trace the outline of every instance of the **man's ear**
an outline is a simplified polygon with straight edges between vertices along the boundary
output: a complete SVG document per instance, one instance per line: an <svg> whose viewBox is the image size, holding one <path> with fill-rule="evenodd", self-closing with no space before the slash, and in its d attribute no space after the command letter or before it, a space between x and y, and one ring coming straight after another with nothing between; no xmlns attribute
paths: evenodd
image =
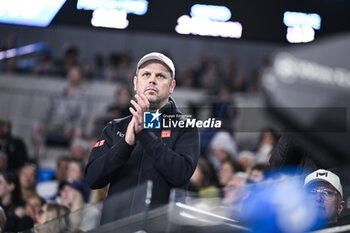
<svg viewBox="0 0 350 233"><path fill-rule="evenodd" d="M343 201L341 201L338 206L338 215L340 215L340 214L343 210L345 207L345 202Z"/></svg>
<svg viewBox="0 0 350 233"><path fill-rule="evenodd" d="M172 94L176 85L176 81L174 80L172 80L170 84L170 87L169 94Z"/></svg>
<svg viewBox="0 0 350 233"><path fill-rule="evenodd" d="M137 82L137 77L135 74L133 81L134 87L134 91L136 91L136 88L137 84L136 86Z"/></svg>

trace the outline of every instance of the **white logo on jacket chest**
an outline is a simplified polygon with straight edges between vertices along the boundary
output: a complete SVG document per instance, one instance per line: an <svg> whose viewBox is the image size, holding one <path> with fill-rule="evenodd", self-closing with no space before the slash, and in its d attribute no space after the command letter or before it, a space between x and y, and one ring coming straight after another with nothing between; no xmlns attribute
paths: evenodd
<svg viewBox="0 0 350 233"><path fill-rule="evenodd" d="M117 131L117 135L121 137L124 137L126 135L124 134L119 131Z"/></svg>

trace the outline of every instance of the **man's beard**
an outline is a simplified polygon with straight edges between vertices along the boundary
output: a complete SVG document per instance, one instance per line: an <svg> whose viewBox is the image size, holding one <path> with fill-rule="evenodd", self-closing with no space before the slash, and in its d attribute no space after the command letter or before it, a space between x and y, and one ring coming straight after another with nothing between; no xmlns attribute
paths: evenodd
<svg viewBox="0 0 350 233"><path fill-rule="evenodd" d="M149 99L150 106L149 107L150 111L155 111L160 108L160 105L162 101L158 98L154 101L150 101Z"/></svg>

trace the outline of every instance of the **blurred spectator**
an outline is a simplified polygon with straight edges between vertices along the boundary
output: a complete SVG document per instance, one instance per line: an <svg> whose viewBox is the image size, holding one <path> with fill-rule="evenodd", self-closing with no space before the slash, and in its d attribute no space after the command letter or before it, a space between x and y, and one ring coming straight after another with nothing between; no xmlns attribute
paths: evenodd
<svg viewBox="0 0 350 233"><path fill-rule="evenodd" d="M260 136L258 143L258 145L256 151L256 156L257 162L263 163L267 163L269 159L269 155L272 151L272 150L277 143L279 139L279 136L276 130L272 128L264 128L261 133Z"/></svg>
<svg viewBox="0 0 350 233"><path fill-rule="evenodd" d="M11 131L11 123L6 121L0 120L0 148L3 153L7 156L7 169L10 170L14 171L20 167L28 161L27 149L25 144L22 139L18 138L12 136Z"/></svg>
<svg viewBox="0 0 350 233"><path fill-rule="evenodd" d="M104 59L102 55L103 54L95 54L94 59L94 72L92 77L93 81L102 81L104 78Z"/></svg>
<svg viewBox="0 0 350 233"><path fill-rule="evenodd" d="M250 172L251 168L255 165L256 161L256 157L254 153L250 151L244 150L242 151L240 151L238 155L238 161L242 167L245 172L248 173Z"/></svg>
<svg viewBox="0 0 350 233"><path fill-rule="evenodd" d="M234 174L243 170L239 163L235 161L231 158L227 158L223 160L222 159L220 169L218 173L219 183L219 185L223 187L227 185L233 178Z"/></svg>
<svg viewBox="0 0 350 233"><path fill-rule="evenodd" d="M86 202L88 201L89 194L87 190L86 191L85 186L82 182L78 181L65 181L59 184L60 199L62 203L69 207L69 208L72 212L79 209L83 207Z"/></svg>
<svg viewBox="0 0 350 233"><path fill-rule="evenodd" d="M269 163L271 170L278 170L284 167L288 167L291 169L293 169L296 175L304 175L305 173L309 173L320 168L320 166L315 158L318 158L314 154L310 152L310 151L300 139L300 135L291 133L284 133L279 139L275 147L272 152L272 154L269 160Z"/></svg>
<svg viewBox="0 0 350 233"><path fill-rule="evenodd" d="M30 197L29 197L25 205L25 214L30 217L31 217L35 225L40 223L41 214L41 210L43 206L46 202L45 199L38 195L34 195Z"/></svg>
<svg viewBox="0 0 350 233"><path fill-rule="evenodd" d="M25 203L23 199L21 197L21 193L19 185L18 180L15 174L11 172L0 172L0 202L7 216L10 215L15 214L16 209L19 208L23 208L23 207Z"/></svg>
<svg viewBox="0 0 350 233"><path fill-rule="evenodd" d="M132 56L130 52L126 51L124 51L121 55L116 76L116 80L119 81L119 79L121 83L129 85L131 84L131 76L132 78L135 74L134 68L132 66Z"/></svg>
<svg viewBox="0 0 350 233"><path fill-rule="evenodd" d="M118 89L116 91L114 97L115 97L114 102L111 103L108 107L108 111L110 114L110 118L113 119L124 117L130 115L129 106L130 108L130 101L132 98L132 91L128 85L124 84L125 85L120 85Z"/></svg>
<svg viewBox="0 0 350 233"><path fill-rule="evenodd" d="M36 75L53 75L55 71L54 66L54 62L50 51L44 51L40 53L40 56L36 62L35 66L33 68L32 72Z"/></svg>
<svg viewBox="0 0 350 233"><path fill-rule="evenodd" d="M177 85L182 87L185 88L194 88L197 82L195 72L193 68L189 64L185 64L183 68L180 72L181 72L178 78L177 79Z"/></svg>
<svg viewBox="0 0 350 233"><path fill-rule="evenodd" d="M29 163L27 163L21 167L18 171L18 175L21 192L22 199L26 201L32 196L37 195L36 191L37 177L37 168L35 164Z"/></svg>
<svg viewBox="0 0 350 233"><path fill-rule="evenodd" d="M61 216L69 214L70 212L69 208L65 205L60 204L55 202L51 202L44 204L42 207L42 214L40 220L40 224L42 224L50 221L57 218L61 217Z"/></svg>
<svg viewBox="0 0 350 233"><path fill-rule="evenodd" d="M25 201L22 199L17 177L15 173L9 172L11 173L6 173L0 172L0 202L2 207L5 212L7 219L6 221L5 232L18 232L26 230L33 227L33 222L30 217L25 215L23 217Z"/></svg>
<svg viewBox="0 0 350 233"><path fill-rule="evenodd" d="M120 54L118 53L114 53L110 54L109 58L109 62L106 68L104 73L105 75L105 79L108 81L121 83L125 84L129 84L131 82L131 78L135 75L133 69L131 65L131 58L132 60L130 53L126 52Z"/></svg>
<svg viewBox="0 0 350 233"><path fill-rule="evenodd" d="M244 172L236 172L232 178L226 185L223 190L224 191L223 196L223 201L222 199L223 204L228 205L229 205L232 211L231 215L235 217L239 215L244 204L244 200L248 197L250 192L249 187L245 186L248 178L248 174Z"/></svg>
<svg viewBox="0 0 350 233"><path fill-rule="evenodd" d="M339 217L341 213L345 207L345 203L343 200L343 190L340 179L337 175L330 171L322 169L320 169L313 172L306 176L304 183L305 188L307 191L317 209L317 217L325 223L327 227L334 226L341 224L345 222L349 223L349 216L345 219L340 220Z"/></svg>
<svg viewBox="0 0 350 233"><path fill-rule="evenodd" d="M121 118L130 115L129 106L130 108L130 101L132 98L132 92L128 85L124 84L118 87L115 92L114 97L115 97L112 103L108 105L106 111L96 118L94 123L95 127L93 136L99 136L104 128L108 122L114 119Z"/></svg>
<svg viewBox="0 0 350 233"><path fill-rule="evenodd" d="M87 162L90 148L89 142L84 139L80 138L75 138L72 142L70 148L70 157L74 159L81 159L85 162Z"/></svg>
<svg viewBox="0 0 350 233"><path fill-rule="evenodd" d="M53 98L49 107L49 111L46 113L42 123L33 124L32 135L35 156L38 156L45 139L47 145L61 145L68 146L73 138L80 137L84 134L83 127L85 125L87 118L87 100L84 94L81 85L82 76L79 67L74 66L69 69L67 77L68 86L63 91L60 95Z"/></svg>
<svg viewBox="0 0 350 233"><path fill-rule="evenodd" d="M8 166L7 163L7 157L4 152L0 151L0 171L2 171L2 172L6 171Z"/></svg>
<svg viewBox="0 0 350 233"><path fill-rule="evenodd" d="M66 180L70 180L81 181L84 177L84 169L85 167L84 162L82 159L72 158L68 161L66 175Z"/></svg>
<svg viewBox="0 0 350 233"><path fill-rule="evenodd" d="M15 48L18 46L16 33L12 32L6 36L6 37L4 41L1 41L0 46L0 51L4 51ZM7 73L13 73L17 71L17 59L15 55L14 57L8 58L4 60L4 71Z"/></svg>
<svg viewBox="0 0 350 233"><path fill-rule="evenodd" d="M262 61L259 67L257 68L252 71L249 79L249 83L247 87L248 88L247 91L252 92L256 92L260 90L261 88L261 79L264 71L271 66L271 62L269 57L265 57Z"/></svg>
<svg viewBox="0 0 350 233"><path fill-rule="evenodd" d="M238 73L238 69L237 60L233 57L231 56L224 60L224 67L223 71L224 77L224 85L226 85L230 88L235 91L239 89L236 85L236 80Z"/></svg>
<svg viewBox="0 0 350 233"><path fill-rule="evenodd" d="M89 190L86 190L86 185L79 181L65 181L60 184L59 188L60 192L60 198L61 202L69 208L72 213L77 210L81 210L74 213L70 218L70 223L73 229L79 229L85 232L86 231L93 229L97 227L99 223L101 213L102 212L92 205L86 206L84 204L88 202L89 194Z"/></svg>
<svg viewBox="0 0 350 233"><path fill-rule="evenodd" d="M208 198L219 197L220 195L219 190L217 187L216 177L215 172L208 162L204 159L200 158L198 162L198 164L195 171L190 180L191 183L195 185L198 189L199 196L203 198Z"/></svg>
<svg viewBox="0 0 350 233"><path fill-rule="evenodd" d="M104 73L105 75L105 80L108 81L114 81L116 80L117 72L118 67L120 59L120 55L116 53L113 53L109 55L107 67L106 65Z"/></svg>
<svg viewBox="0 0 350 233"><path fill-rule="evenodd" d="M217 172L220 168L220 163L224 160L228 158L236 159L236 157L238 150L236 143L234 139L230 133L225 131L218 131L214 136L210 143L210 152L209 160L213 165Z"/></svg>
<svg viewBox="0 0 350 233"><path fill-rule="evenodd" d="M8 50L9 49L16 48L17 46L17 37L15 33L14 32L10 32L6 37L5 40L1 41L0 46L0 51Z"/></svg>
<svg viewBox="0 0 350 233"><path fill-rule="evenodd" d="M84 190L84 194L88 195L87 196L87 199L85 200L87 203L90 194L90 190L85 181L84 174L85 164L83 160L81 159L73 159L73 158L68 161L66 177L66 180L71 181L75 181L79 182L79 184Z"/></svg>
<svg viewBox="0 0 350 233"><path fill-rule="evenodd" d="M70 227L70 223L68 215L70 213L70 209L65 205L53 202L52 202L45 204L42 208L42 213L40 219L40 224L43 224L49 222L51 223L39 226L38 227L39 232L51 233L56 232L69 232Z"/></svg>
<svg viewBox="0 0 350 233"><path fill-rule="evenodd" d="M231 89L227 86L224 86L220 87L218 96L214 96L216 97L211 101L212 105L212 117L218 120L221 120L222 124L222 129L226 129L226 130L230 131L234 130L231 128L233 128L232 124L234 121L237 113L235 109L236 105L233 98L232 94L233 94Z"/></svg>
<svg viewBox="0 0 350 233"><path fill-rule="evenodd" d="M67 156L62 156L57 159L55 173L55 175L52 180L40 182L37 186L37 193L41 196L45 198L47 200L54 200L58 194L58 189L59 183L66 180L66 176L68 164L68 161L71 159Z"/></svg>
<svg viewBox="0 0 350 233"><path fill-rule="evenodd" d="M61 156L61 157L57 159L56 168L55 180L57 180L59 182L66 180L66 175L69 159L69 157L67 156Z"/></svg>
<svg viewBox="0 0 350 233"><path fill-rule="evenodd" d="M204 153L203 154L208 158L210 162L213 162L209 156L211 156L206 152L210 152L210 148L208 148L215 135L220 131L224 131L233 132L233 122L236 114L235 105L231 90L227 87L224 86L220 88L217 94L198 102L198 101L189 103L192 117L195 118L201 118L201 111L203 110L203 106L209 106L210 113L210 117L222 122L221 129L202 129L200 136L201 145L201 149ZM219 165L219 163L216 163L216 169Z"/></svg>
<svg viewBox="0 0 350 233"><path fill-rule="evenodd" d="M85 78L90 81L103 81L104 77L103 70L104 66L103 55L98 53L93 56L93 57L86 59L83 61L82 66L82 71Z"/></svg>
<svg viewBox="0 0 350 233"><path fill-rule="evenodd" d="M197 58L197 62L198 64L194 67L195 81L196 79L195 86L196 88L201 87L202 87L201 79L202 75L205 71L209 63L209 59L206 55L202 54L200 54Z"/></svg>
<svg viewBox="0 0 350 233"><path fill-rule="evenodd" d="M217 58L213 58L208 60L208 62L203 73L201 74L200 78L201 86L209 91L218 91L222 82L223 78L223 74L220 66L220 62Z"/></svg>
<svg viewBox="0 0 350 233"><path fill-rule="evenodd" d="M6 215L2 207L0 205L0 233L4 233L5 232L5 228L7 219Z"/></svg>
<svg viewBox="0 0 350 233"><path fill-rule="evenodd" d="M73 67L79 66L79 59L80 53L79 49L76 45L71 44L67 44L62 47L63 52L63 55L61 59L55 62L55 73L58 75L62 76L66 76L69 72L72 66Z"/></svg>
<svg viewBox="0 0 350 233"><path fill-rule="evenodd" d="M266 179L266 174L269 170L269 166L266 164L261 163L259 164L254 165L250 171L249 176L249 181L254 182L252 183L257 183L261 182Z"/></svg>

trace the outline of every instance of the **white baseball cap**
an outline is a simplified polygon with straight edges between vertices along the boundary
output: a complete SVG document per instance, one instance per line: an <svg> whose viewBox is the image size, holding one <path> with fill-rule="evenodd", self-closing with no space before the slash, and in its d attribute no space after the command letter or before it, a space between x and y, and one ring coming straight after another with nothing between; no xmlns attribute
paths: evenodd
<svg viewBox="0 0 350 233"><path fill-rule="evenodd" d="M156 52L152 52L145 55L141 58L137 64L136 74L137 74L141 65L150 60L157 60L163 62L170 70L172 74L172 78L175 79L175 67L171 59L164 55L164 54Z"/></svg>
<svg viewBox="0 0 350 233"><path fill-rule="evenodd" d="M313 172L307 176L306 177L304 182L304 186L316 181L323 181L327 182L333 186L340 194L343 199L343 195L342 186L340 180L340 178L335 174L327 170L321 169L320 169Z"/></svg>

